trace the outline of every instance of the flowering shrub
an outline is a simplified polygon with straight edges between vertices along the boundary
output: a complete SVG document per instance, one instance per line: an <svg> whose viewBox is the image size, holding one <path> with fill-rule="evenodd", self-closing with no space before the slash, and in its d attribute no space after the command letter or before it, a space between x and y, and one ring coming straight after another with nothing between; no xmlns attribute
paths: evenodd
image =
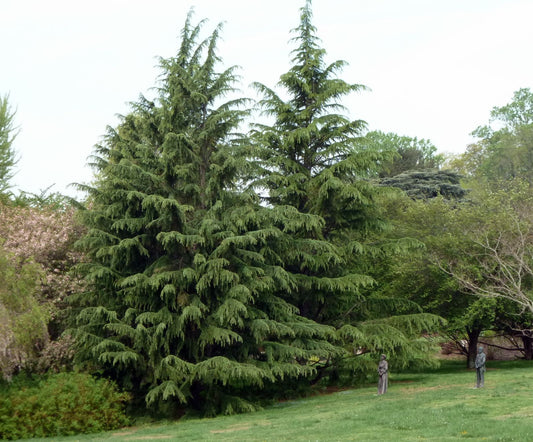
<svg viewBox="0 0 533 442"><path fill-rule="evenodd" d="M38 265L31 262L24 262L9 254L0 248L0 374L2 378L8 379L29 360L35 357L44 346L48 339L47 325L48 319L46 309L38 303L35 296L42 273Z"/></svg>
<svg viewBox="0 0 533 442"><path fill-rule="evenodd" d="M31 258L40 265L45 274L45 278L42 282L39 297L40 302L50 301L55 305L62 302L70 294L79 289L80 281L72 277L69 273L70 268L81 260L81 254L73 250L72 244L82 235L83 227L76 222L74 208L61 211L43 208L12 206L14 205L1 205L0 210L0 237L5 239L3 246L5 250L12 253L24 262Z"/></svg>
<svg viewBox="0 0 533 442"><path fill-rule="evenodd" d="M36 372L44 373L49 371L56 372L73 369L74 347L74 339L70 334L65 334L53 341L49 341L43 349L35 367Z"/></svg>
<svg viewBox="0 0 533 442"><path fill-rule="evenodd" d="M16 333L12 322L1 320L14 314L19 318L17 323L21 324L23 311L13 313L15 292L5 291L0 299L0 357L3 361L0 366L3 375L9 377L15 368L25 366L46 346L52 352L43 352L44 361L39 361L35 368L57 368L60 359L62 365L71 353L67 348L70 344L69 340L61 340L55 345L47 341L49 335L54 341L58 339L64 329L65 301L69 295L80 290L82 282L70 273L70 269L81 260L82 255L73 249L73 243L81 236L83 229L80 224L76 222L74 209L59 209L55 207L27 207L0 203L0 242L4 255L4 266L12 269L8 273L19 277L11 282L19 287L18 297L25 300L27 315L34 317L38 308L45 325L44 329L46 333L42 333L42 324L34 324L36 334L39 329L39 339L35 338L31 349L26 345L21 345L21 338L15 338ZM58 361L52 361L53 354L58 357ZM28 277L31 268L33 275Z"/></svg>

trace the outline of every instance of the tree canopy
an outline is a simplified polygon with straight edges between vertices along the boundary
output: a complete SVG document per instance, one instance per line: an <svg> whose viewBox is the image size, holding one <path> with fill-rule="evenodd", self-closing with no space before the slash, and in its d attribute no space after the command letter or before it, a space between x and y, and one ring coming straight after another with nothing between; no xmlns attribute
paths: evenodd
<svg viewBox="0 0 533 442"><path fill-rule="evenodd" d="M280 257L294 282L292 290L283 296L298 307L301 314L310 319L335 326L340 336L354 352L368 352L374 357L384 351L392 353L398 363L413 359L416 345L409 330L433 329L438 322L437 317L413 314L391 318L396 300L373 299L372 291L375 281L370 270L382 257L407 250L413 244L408 241L381 242L378 238L388 227L380 200L391 192L373 181L383 163L392 159L392 153L386 149L369 148L362 142L366 123L361 120L352 120L343 114L342 98L348 94L367 90L364 85L347 83L338 77L343 61L325 64L325 49L320 47L312 21L311 5L308 1L301 10L300 23L293 31L298 46L293 52L293 67L281 76L278 86L285 93L281 94L262 84L255 85L264 98L259 102L262 112L275 120L270 124L256 124L252 139L257 146L251 159L257 168L252 187L261 191L264 201L277 213L290 213L292 222L283 229L292 237L290 249L276 250L276 257ZM360 362L354 359L352 369Z"/></svg>
<svg viewBox="0 0 533 442"><path fill-rule="evenodd" d="M387 152L390 156L380 162L381 166L379 172L379 176L383 178L393 177L403 173L426 170L439 170L444 161L444 156L437 153L437 148L431 141L415 137L403 136L392 133L385 133L381 131L372 131L367 133L361 142L367 149L373 150L377 150L384 153Z"/></svg>
<svg viewBox="0 0 533 442"><path fill-rule="evenodd" d="M460 200L466 196L467 190L462 187L460 181L460 175L453 171L449 170L413 170L413 171L401 173L393 177L388 178L384 178L380 181L382 185L394 187L401 189L410 197L414 199L428 199L440 196L449 199L456 200Z"/></svg>
<svg viewBox="0 0 533 442"><path fill-rule="evenodd" d="M306 361L313 357L323 358L337 351L327 340L333 330L298 315L298 309L277 294L291 289L292 281L282 266L269 256L271 242L290 250L287 238L276 224L284 222L259 204L254 193L238 191L238 172L245 163L237 153L244 140L235 131L246 112L240 109L243 100L222 101L235 80L234 68L217 72L218 58L215 51L220 27L204 40L199 39L201 24L193 26L190 14L182 34L182 44L176 57L161 60L163 74L156 101L151 102L142 96L117 129L111 129L95 160L98 176L95 186L89 189L92 208L85 213L89 232L80 244L91 260L81 268L94 289L81 297L79 304L88 306L80 312L78 334L85 358L121 375L138 390L145 388L147 404L182 402L208 413L239 411L253 406L243 398L252 390L273 382L310 375L315 371Z"/></svg>
<svg viewBox="0 0 533 442"><path fill-rule="evenodd" d="M490 121L488 125L478 127L472 134L479 140L467 147L466 151L452 162L453 166L462 173L496 189L503 187L514 179L525 180L531 184L533 179L533 96L529 88L522 88L515 92L511 102L503 106L492 108Z"/></svg>

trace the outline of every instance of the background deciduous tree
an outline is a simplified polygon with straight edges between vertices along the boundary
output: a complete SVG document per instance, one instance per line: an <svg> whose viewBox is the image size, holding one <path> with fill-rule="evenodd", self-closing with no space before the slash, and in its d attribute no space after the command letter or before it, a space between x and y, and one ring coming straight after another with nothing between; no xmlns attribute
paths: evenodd
<svg viewBox="0 0 533 442"><path fill-rule="evenodd" d="M515 302L523 311L533 312L533 299L532 295L533 279L533 202L529 190L529 184L525 183L520 184L515 181L513 193L508 189L498 192L486 191L477 195L478 204L469 207L467 212L461 213L463 230L460 234L461 245L455 257L442 251L437 257L443 269L455 278L464 289L479 296L502 298Z"/></svg>
<svg viewBox="0 0 533 442"><path fill-rule="evenodd" d="M393 133L386 133L379 131L372 131L367 133L361 142L367 149L394 153L390 158L385 158L380 163L381 167L379 171L379 177L393 177L403 173L414 171L435 170L440 169L444 162L444 156L437 153L437 148L431 141L414 137L404 136Z"/></svg>
<svg viewBox="0 0 533 442"><path fill-rule="evenodd" d="M493 300L482 299L465 290L452 276L442 270L436 257L442 254L454 259L471 263L469 255L465 252L467 248L465 230L473 216L470 211L472 205L471 201L448 200L443 197L414 199L403 194L396 201L388 203L390 217L395 228L389 233L394 237L408 236L419 241L425 246L413 251L408 258L392 260L388 269L383 276L380 291L389 296L395 295L415 302L426 311L441 316L447 320L447 324L442 330L442 335L455 342L467 358L468 367L473 367L479 338L484 331L497 329L495 323L501 311L499 304Z"/></svg>
<svg viewBox="0 0 533 442"><path fill-rule="evenodd" d="M533 181L533 94L529 88L522 88L515 92L511 102L501 107L496 106L492 109L490 123L479 127L471 134L478 138L477 142L469 146L463 154L458 156L451 162L452 166L465 175L475 179L485 186L490 186L494 189L501 188L514 179L526 180L531 185Z"/></svg>
<svg viewBox="0 0 533 442"><path fill-rule="evenodd" d="M46 205L39 207L24 206L10 203L0 205L0 236L3 240L3 249L15 256L22 263L32 261L41 269L43 277L38 280L35 294L37 301L49 312L49 332L52 339L57 339L65 329L66 311L68 307L66 301L68 296L79 291L82 286L81 280L71 273L71 269L82 260L82 254L73 249L73 244L82 234L84 229L76 218L75 209L71 207L62 209Z"/></svg>

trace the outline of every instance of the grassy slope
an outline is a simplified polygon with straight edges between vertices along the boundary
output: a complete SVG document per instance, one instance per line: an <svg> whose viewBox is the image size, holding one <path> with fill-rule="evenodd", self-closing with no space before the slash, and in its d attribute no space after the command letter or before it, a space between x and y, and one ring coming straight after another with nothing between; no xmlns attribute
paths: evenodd
<svg viewBox="0 0 533 442"><path fill-rule="evenodd" d="M391 374L389 393L378 397L374 386L281 403L256 413L199 420L184 420L173 423L128 428L103 434L53 439L59 441L116 440L250 441L327 441L346 440L375 441L422 440L445 441L462 439L477 440L533 441L533 363L524 361L508 362L489 362L484 389L473 389L476 373L465 369L462 362L447 362L440 370L424 373Z"/></svg>

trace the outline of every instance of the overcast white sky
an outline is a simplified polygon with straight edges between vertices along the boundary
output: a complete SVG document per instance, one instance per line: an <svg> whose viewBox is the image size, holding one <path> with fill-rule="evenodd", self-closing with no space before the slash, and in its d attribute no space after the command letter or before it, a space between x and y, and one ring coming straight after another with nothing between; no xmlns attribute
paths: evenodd
<svg viewBox="0 0 533 442"><path fill-rule="evenodd" d="M226 66L241 65L243 95L253 97L249 84L255 80L272 87L290 65L290 30L298 25L300 8L305 0L46 0L0 0L0 95L9 93L12 106L17 109L16 122L21 131L14 145L20 157L14 182L17 189L37 193L53 184L52 190L74 195L69 183L90 181L93 174L86 161L108 125L117 124L116 114L128 112L128 103L152 87L158 74L157 56L173 56L179 45L179 35L189 8L194 5L196 19L207 18L206 34L219 22L225 22L219 52ZM342 59L350 64L340 75L346 82L366 84L372 91L352 96L344 101L353 119L366 119L370 128L431 140L441 152L461 153L471 140L469 133L478 126L487 123L491 107L508 103L520 87L533 87L532 27L533 1L526 0L313 0L314 22L327 53L326 62Z"/></svg>

